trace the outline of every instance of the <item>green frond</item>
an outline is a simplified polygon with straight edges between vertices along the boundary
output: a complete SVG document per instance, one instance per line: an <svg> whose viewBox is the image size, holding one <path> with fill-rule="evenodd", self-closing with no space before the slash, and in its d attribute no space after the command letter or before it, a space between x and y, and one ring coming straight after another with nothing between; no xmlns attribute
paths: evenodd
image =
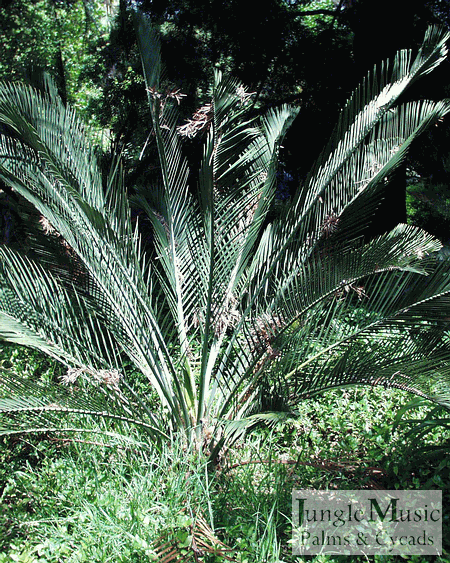
<svg viewBox="0 0 450 563"><path fill-rule="evenodd" d="M427 276L411 271L397 272L385 271L362 280L360 286L348 285L342 289L326 307L317 306L310 311L309 322L292 331L293 342L288 338L285 344L287 352L279 367L293 386L297 398L335 385L356 384L379 384L401 388L448 403L449 389L447 372L450 358L450 350L442 338L443 318L448 302L450 289L447 265L434 266L433 273ZM361 301L357 306L354 302L359 294Z"/></svg>
<svg viewBox="0 0 450 563"><path fill-rule="evenodd" d="M281 260L297 236L301 241L316 236L316 230L326 216L334 212L339 216L345 207L365 188L380 183L399 162L404 154L403 150L392 152L390 160L379 160L378 153L370 158L365 157L366 143L374 144L388 128L393 143L401 139L402 128L406 137L396 147L401 149L401 144L406 141L406 146L434 120L448 113L449 102L434 104L420 103L408 106L398 120L392 119L396 112L395 105L401 94L413 81L444 59L447 53L445 43L450 35L446 32L437 28L429 31L415 60L411 64L411 52L401 50L391 66L387 62L382 65L379 74L375 68L372 78L368 78L355 92L348 101L327 146L313 167L302 188L298 191L288 215L276 236L275 244L276 252L270 261L272 269Z"/></svg>
<svg viewBox="0 0 450 563"><path fill-rule="evenodd" d="M116 376L113 370L105 370L91 373L91 383L82 382L83 374L81 369L80 378L76 387L53 383L44 383L24 378L7 370L0 369L0 435L28 432L42 432L66 430L83 431L83 417L98 417L110 419L125 429L131 425L139 427L150 434L151 438L157 441L169 437L161 429L162 425L154 416L126 397L118 388L116 382L111 383L111 375Z"/></svg>
<svg viewBox="0 0 450 563"><path fill-rule="evenodd" d="M67 109L57 102L49 109L49 102L30 89L25 98L29 105L23 104L19 95L14 115L24 131L29 131L28 139L30 146L21 141L3 136L0 140L0 177L37 207L81 261L90 279L90 288L105 317L111 318L111 326L119 344L156 388L163 401L171 405L176 401L172 387L174 368L166 341L161 333L156 314L152 307L140 266L140 259L135 239L128 235L132 232L131 225L116 229L117 220L129 222L129 213L123 195L115 202L122 201L121 209L115 208L115 216L111 214L105 203L99 170L84 177L91 182L92 191L82 184L74 182L75 172L66 165L89 160L86 156L89 152L87 139L69 149L75 153L69 159L62 148L61 138L70 140L73 123L66 116ZM43 112L50 113L59 124L59 132L40 138L37 120L40 105ZM6 122L5 107L12 113L12 99L10 105L0 102L0 121ZM20 86L19 94L25 92L25 87ZM12 86L6 93L16 92ZM117 189L121 185L115 182Z"/></svg>
<svg viewBox="0 0 450 563"><path fill-rule="evenodd" d="M90 368L111 366L117 368L116 353L112 336L102 327L101 316L89 303L74 291L70 294L51 274L46 272L39 265L11 250L0 246L0 311L3 321L0 326L0 334L4 339L37 348L51 355L66 365L73 365Z"/></svg>
<svg viewBox="0 0 450 563"><path fill-rule="evenodd" d="M215 398L222 406L219 415L223 417L232 404L226 397L235 395L238 389L246 402L263 374L295 372L300 366L312 364L311 372L319 374L318 364L323 358L328 359L335 353L337 357L353 345L352 337L361 330L369 342L372 329L406 308L425 299L421 292L416 295L418 302L402 300L400 296L413 282L424 288L427 298L437 298L449 290L448 281L445 276L446 266L440 266L441 277L426 276L431 272L436 275L436 262L424 259L426 255L440 249L440 243L419 229L401 224L391 232L363 246L357 245L336 246L330 251L306 264L299 258L297 267L293 267L289 276L284 276L271 294L271 300L267 297L260 301L261 309L242 317L227 347L218 370L219 389L226 386ZM368 312L353 326L347 326L344 321L359 306ZM314 387L313 378L309 377L305 386L311 394ZM324 370L334 382L335 375L329 364Z"/></svg>
<svg viewBox="0 0 450 563"><path fill-rule="evenodd" d="M147 89L154 89L157 91L159 87L161 71L161 55L160 53L161 47L158 33L152 25L148 17L141 12L135 11L134 16L136 31L143 69Z"/></svg>

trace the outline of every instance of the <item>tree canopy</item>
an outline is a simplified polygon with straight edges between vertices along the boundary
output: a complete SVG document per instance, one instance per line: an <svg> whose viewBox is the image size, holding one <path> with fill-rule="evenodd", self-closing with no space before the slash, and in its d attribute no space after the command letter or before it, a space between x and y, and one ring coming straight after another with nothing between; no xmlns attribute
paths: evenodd
<svg viewBox="0 0 450 563"><path fill-rule="evenodd" d="M191 117L205 103L214 67L235 76L256 93L252 100L254 112L289 103L301 108L300 114L285 141L281 159L287 192L291 195L308 171L346 100L361 78L379 60L394 55L398 49L418 46L428 24L440 23L449 26L449 0L372 2L367 0L265 0L257 10L245 11L239 2L177 0L167 1L138 0L140 8L160 30L167 87L179 89L184 95L180 113L180 124ZM148 113L138 50L131 15L131 4L126 0L11 0L0 8L0 31L3 49L0 77L35 79L36 71L47 70L56 79L62 98L76 107L84 119L105 132L126 154L125 165L132 183L146 180L147 171L154 167L154 157L148 149ZM430 202L439 200L447 175L445 164L448 126L444 122L439 128L427 133L427 159L422 156L419 146L397 179L389 205L381 212L392 225L406 217L444 237L448 224L442 205L433 207L440 221L428 221ZM448 61L411 96L438 99L448 96ZM415 196L422 187L430 194L424 200ZM194 161L198 147L193 141L191 149Z"/></svg>

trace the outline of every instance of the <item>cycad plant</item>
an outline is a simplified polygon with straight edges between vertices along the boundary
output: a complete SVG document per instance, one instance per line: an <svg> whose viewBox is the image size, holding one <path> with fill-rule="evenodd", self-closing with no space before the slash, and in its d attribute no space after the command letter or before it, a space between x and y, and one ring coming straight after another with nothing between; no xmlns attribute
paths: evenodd
<svg viewBox="0 0 450 563"><path fill-rule="evenodd" d="M210 100L185 127L177 127L178 91L165 91L160 84L160 60L157 37L143 17L137 26L152 120L150 139L158 149L160 179L133 194L137 204L152 225L153 247L149 253L141 245L140 227L131 220L129 194L124 184L119 155L114 158L109 175L101 175L91 137L70 108L63 105L49 82L44 92L19 83L0 84L0 178L36 207L48 232L48 245L30 236L31 255L0 246L0 329L3 339L42 350L68 367L64 382L41 383L2 369L0 376L1 433L82 428L82 414L115 419L115 426L137 424L156 442L182 430L190 442L208 446L214 456L226 439L233 439L254 422L277 416L269 411L294 413L297 402L331 387L359 384L397 386L449 405L449 348L442 337L450 301L450 269L436 257L441 244L422 230L404 224L370 241L365 232L381 198L389 196L389 176L403 162L409 146L418 135L450 111L450 101L420 101L398 104L399 97L411 83L445 59L448 34L437 28L430 28L416 57L406 50L371 73L346 103L332 137L290 202L275 214L279 144L298 111L286 105L257 116L251 109L251 97L242 85L216 71ZM204 145L198 176L190 174L182 151L183 135L203 135ZM130 360L140 374L128 377L122 365Z"/></svg>

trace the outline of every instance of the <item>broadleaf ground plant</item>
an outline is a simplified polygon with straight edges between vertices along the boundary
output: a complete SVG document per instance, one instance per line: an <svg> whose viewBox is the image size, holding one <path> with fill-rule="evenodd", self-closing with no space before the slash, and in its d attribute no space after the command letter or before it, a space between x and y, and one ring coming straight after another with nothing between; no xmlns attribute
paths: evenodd
<svg viewBox="0 0 450 563"><path fill-rule="evenodd" d="M417 56L403 50L369 74L346 104L328 144L281 214L273 214L280 144L298 110L285 105L262 114L252 111L251 96L241 84L215 71L210 103L199 110L188 124L177 128L177 106L182 96L175 90L164 90L160 83L160 57L157 35L145 19L137 15L137 29L152 120L150 137L159 155L159 179L133 196L153 228L153 253L143 248L138 224L133 223L119 155L113 158L110 173L102 176L90 136L71 108L63 105L49 81L39 91L21 83L0 84L0 177L13 191L35 206L48 239L30 235L28 254L0 246L0 332L3 339L39 349L68 367L63 383L41 382L2 370L0 376L1 433L82 428L82 414L112 419L118 429L136 423L157 444L182 431L188 441L208 450L213 459L225 443L236 439L255 423L283 418L308 396L336 386L377 384L402 388L449 406L450 351L442 335L450 301L450 267L436 257L440 242L418 228L402 224L370 241L364 234L382 197L389 197L389 177L403 161L411 142L450 110L450 101L398 101L411 82L433 70L447 55L448 32L430 27ZM185 136L203 135L203 152L197 175L190 175L182 147ZM127 378L123 365L130 360L143 379ZM157 397L143 390L142 380Z"/></svg>

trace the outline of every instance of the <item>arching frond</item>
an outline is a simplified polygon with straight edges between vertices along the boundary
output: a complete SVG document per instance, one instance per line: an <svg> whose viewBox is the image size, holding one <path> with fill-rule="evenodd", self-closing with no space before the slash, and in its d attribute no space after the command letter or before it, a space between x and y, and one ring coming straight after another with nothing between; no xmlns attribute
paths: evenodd
<svg viewBox="0 0 450 563"><path fill-rule="evenodd" d="M114 421L126 430L130 425L142 428L156 441L168 436L161 429L161 423L146 409L130 400L119 388L119 375L115 370L101 370L87 374L81 370L73 370L68 376L67 381L73 383L78 380L78 385L69 387L55 384L46 384L19 376L6 370L0 369L0 435L30 432L42 432L66 430L73 431L83 431L82 418L87 417L106 418ZM85 376L89 376L89 384L88 388L80 384ZM94 377L95 385L91 384Z"/></svg>

